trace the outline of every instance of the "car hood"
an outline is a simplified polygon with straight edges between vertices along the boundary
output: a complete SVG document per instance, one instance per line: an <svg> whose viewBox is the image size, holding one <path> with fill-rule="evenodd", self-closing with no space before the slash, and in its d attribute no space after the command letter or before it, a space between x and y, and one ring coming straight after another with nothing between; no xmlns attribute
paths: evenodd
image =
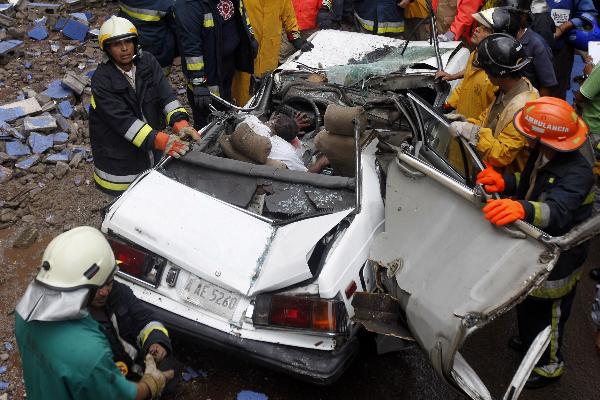
<svg viewBox="0 0 600 400"><path fill-rule="evenodd" d="M312 277L307 261L313 248L318 241L352 211L351 209L307 219L281 226L277 226L246 211L183 185L156 171L150 171L137 182L111 206L103 223L103 231L110 232L139 245L167 259L178 266L204 279L248 296L265 291L280 289Z"/></svg>

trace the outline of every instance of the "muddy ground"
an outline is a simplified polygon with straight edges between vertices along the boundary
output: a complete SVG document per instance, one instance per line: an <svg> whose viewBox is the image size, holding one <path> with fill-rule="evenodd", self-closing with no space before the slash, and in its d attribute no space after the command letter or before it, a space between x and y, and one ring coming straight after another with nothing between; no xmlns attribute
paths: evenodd
<svg viewBox="0 0 600 400"><path fill-rule="evenodd" d="M101 211L111 200L95 189L91 181L92 163L81 162L62 175L53 173L54 165L44 165L33 172L19 173L10 181L0 184L0 205L13 204L14 219L0 223L0 366L8 366L7 372L0 373L0 381L8 383L8 389L0 392L0 400L25 398L13 328L13 307L36 272L42 251L51 238L64 230L83 224L99 227ZM186 338L174 336L176 354L183 364L206 374L187 382L182 382L177 393L170 397L178 399L235 399L240 391L247 390L263 393L271 399L440 399L449 400L461 398L435 374L420 351L412 346L400 352L377 356L372 342L367 340L359 358L339 381L328 387L313 386L234 357L205 347ZM580 286L566 338L565 352L569 362L568 372L559 383L543 390L525 393L521 398L539 400L597 399L600 391L600 360L593 347L594 328L589 317L589 309L593 296L593 285L585 276ZM59 32L51 32L50 38L38 42L25 38L24 55L0 68L0 105L14 101L22 89L28 87L39 93L54 79L60 79L67 70L77 70L83 62L87 70L100 60L101 54L93 39L67 55L50 50L51 41L60 43L62 48L75 42L65 40ZM517 355L505 347L506 338L515 333L515 318L513 311L493 323L468 341L465 354L499 398L519 362ZM80 112L71 122L75 124L73 144L88 145L87 121L79 103ZM116 10L115 2L106 6L91 8L95 18L91 27L98 27L104 16ZM32 245L24 249L13 248L14 241L24 233L34 238ZM585 268L600 264L599 242L597 242ZM183 87L182 77L176 65L170 78L176 90ZM31 27L31 22L26 18L21 20L21 28ZM24 68L27 61L32 63L31 68ZM186 99L179 96L185 105Z"/></svg>

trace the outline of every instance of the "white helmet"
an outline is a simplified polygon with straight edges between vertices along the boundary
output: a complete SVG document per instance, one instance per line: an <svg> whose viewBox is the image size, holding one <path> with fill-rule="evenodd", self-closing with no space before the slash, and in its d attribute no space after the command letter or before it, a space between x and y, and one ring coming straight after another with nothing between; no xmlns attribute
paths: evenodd
<svg viewBox="0 0 600 400"><path fill-rule="evenodd" d="M60 291L70 291L82 288L98 288L103 286L116 270L116 263L113 251L103 234L95 228L87 226L82 226L70 230L59 235L51 241L45 250L43 255L41 268L34 281L46 287Z"/></svg>
<svg viewBox="0 0 600 400"><path fill-rule="evenodd" d="M134 42L137 42L138 35L136 27L128 20L124 18L115 16L113 15L107 20L101 26L98 38L100 48L106 51L105 44L116 41L127 39L134 39Z"/></svg>

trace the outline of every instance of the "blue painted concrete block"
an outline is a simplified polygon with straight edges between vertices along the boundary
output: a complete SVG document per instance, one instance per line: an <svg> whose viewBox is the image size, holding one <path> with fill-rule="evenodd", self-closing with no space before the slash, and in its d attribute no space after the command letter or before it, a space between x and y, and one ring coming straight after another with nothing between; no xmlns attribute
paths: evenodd
<svg viewBox="0 0 600 400"><path fill-rule="evenodd" d="M77 21L71 18L66 24L63 29L63 34L68 38L82 42L85 41L89 27L85 24L81 22Z"/></svg>
<svg viewBox="0 0 600 400"><path fill-rule="evenodd" d="M4 54L23 44L23 42L24 41L12 39L14 40L10 40L0 41L0 54Z"/></svg>
<svg viewBox="0 0 600 400"><path fill-rule="evenodd" d="M64 100L58 104L58 109L62 116L66 118L70 118L73 115L74 111L73 107L69 101L68 100Z"/></svg>
<svg viewBox="0 0 600 400"><path fill-rule="evenodd" d="M48 32L44 26L42 25L38 25L32 29L28 32L28 36L32 39L37 40L43 40L47 38L48 36Z"/></svg>
<svg viewBox="0 0 600 400"><path fill-rule="evenodd" d="M46 135L40 134L36 132L32 132L28 139L28 143L34 153L39 154L43 153L47 150L52 147L54 143L54 139L53 135Z"/></svg>
<svg viewBox="0 0 600 400"><path fill-rule="evenodd" d="M39 160L40 156L36 154L29 157L19 162L15 163L15 167L23 170L27 170L37 163Z"/></svg>
<svg viewBox="0 0 600 400"><path fill-rule="evenodd" d="M54 144L62 144L67 142L69 137L69 134L66 132L58 132L53 135L53 140Z"/></svg>
<svg viewBox="0 0 600 400"><path fill-rule="evenodd" d="M53 99L65 99L74 94L71 90L64 87L61 80L53 80L48 86L47 90L42 93L46 95Z"/></svg>
<svg viewBox="0 0 600 400"><path fill-rule="evenodd" d="M32 154L30 149L26 144L22 143L19 141L8 141L10 142L6 142L6 152L9 156L18 157L28 155Z"/></svg>
<svg viewBox="0 0 600 400"><path fill-rule="evenodd" d="M72 154L71 150L67 149L65 149L61 151L61 152L49 155L50 156L46 157L45 162L51 163L55 163L59 161L65 162L69 162L72 158Z"/></svg>

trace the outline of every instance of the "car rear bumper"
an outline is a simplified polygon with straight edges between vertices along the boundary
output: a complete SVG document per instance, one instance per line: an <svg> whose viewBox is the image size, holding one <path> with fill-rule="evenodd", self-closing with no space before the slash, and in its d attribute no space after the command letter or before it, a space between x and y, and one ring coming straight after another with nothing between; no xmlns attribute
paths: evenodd
<svg viewBox="0 0 600 400"><path fill-rule="evenodd" d="M321 385L331 384L338 379L351 363L359 351L359 342L356 336L351 337L339 348L333 351L323 351L307 349L240 338L196 322L172 313L148 303L147 304L154 312L157 319L174 331L198 340L215 348L252 361L272 369L289 374L299 379Z"/></svg>

